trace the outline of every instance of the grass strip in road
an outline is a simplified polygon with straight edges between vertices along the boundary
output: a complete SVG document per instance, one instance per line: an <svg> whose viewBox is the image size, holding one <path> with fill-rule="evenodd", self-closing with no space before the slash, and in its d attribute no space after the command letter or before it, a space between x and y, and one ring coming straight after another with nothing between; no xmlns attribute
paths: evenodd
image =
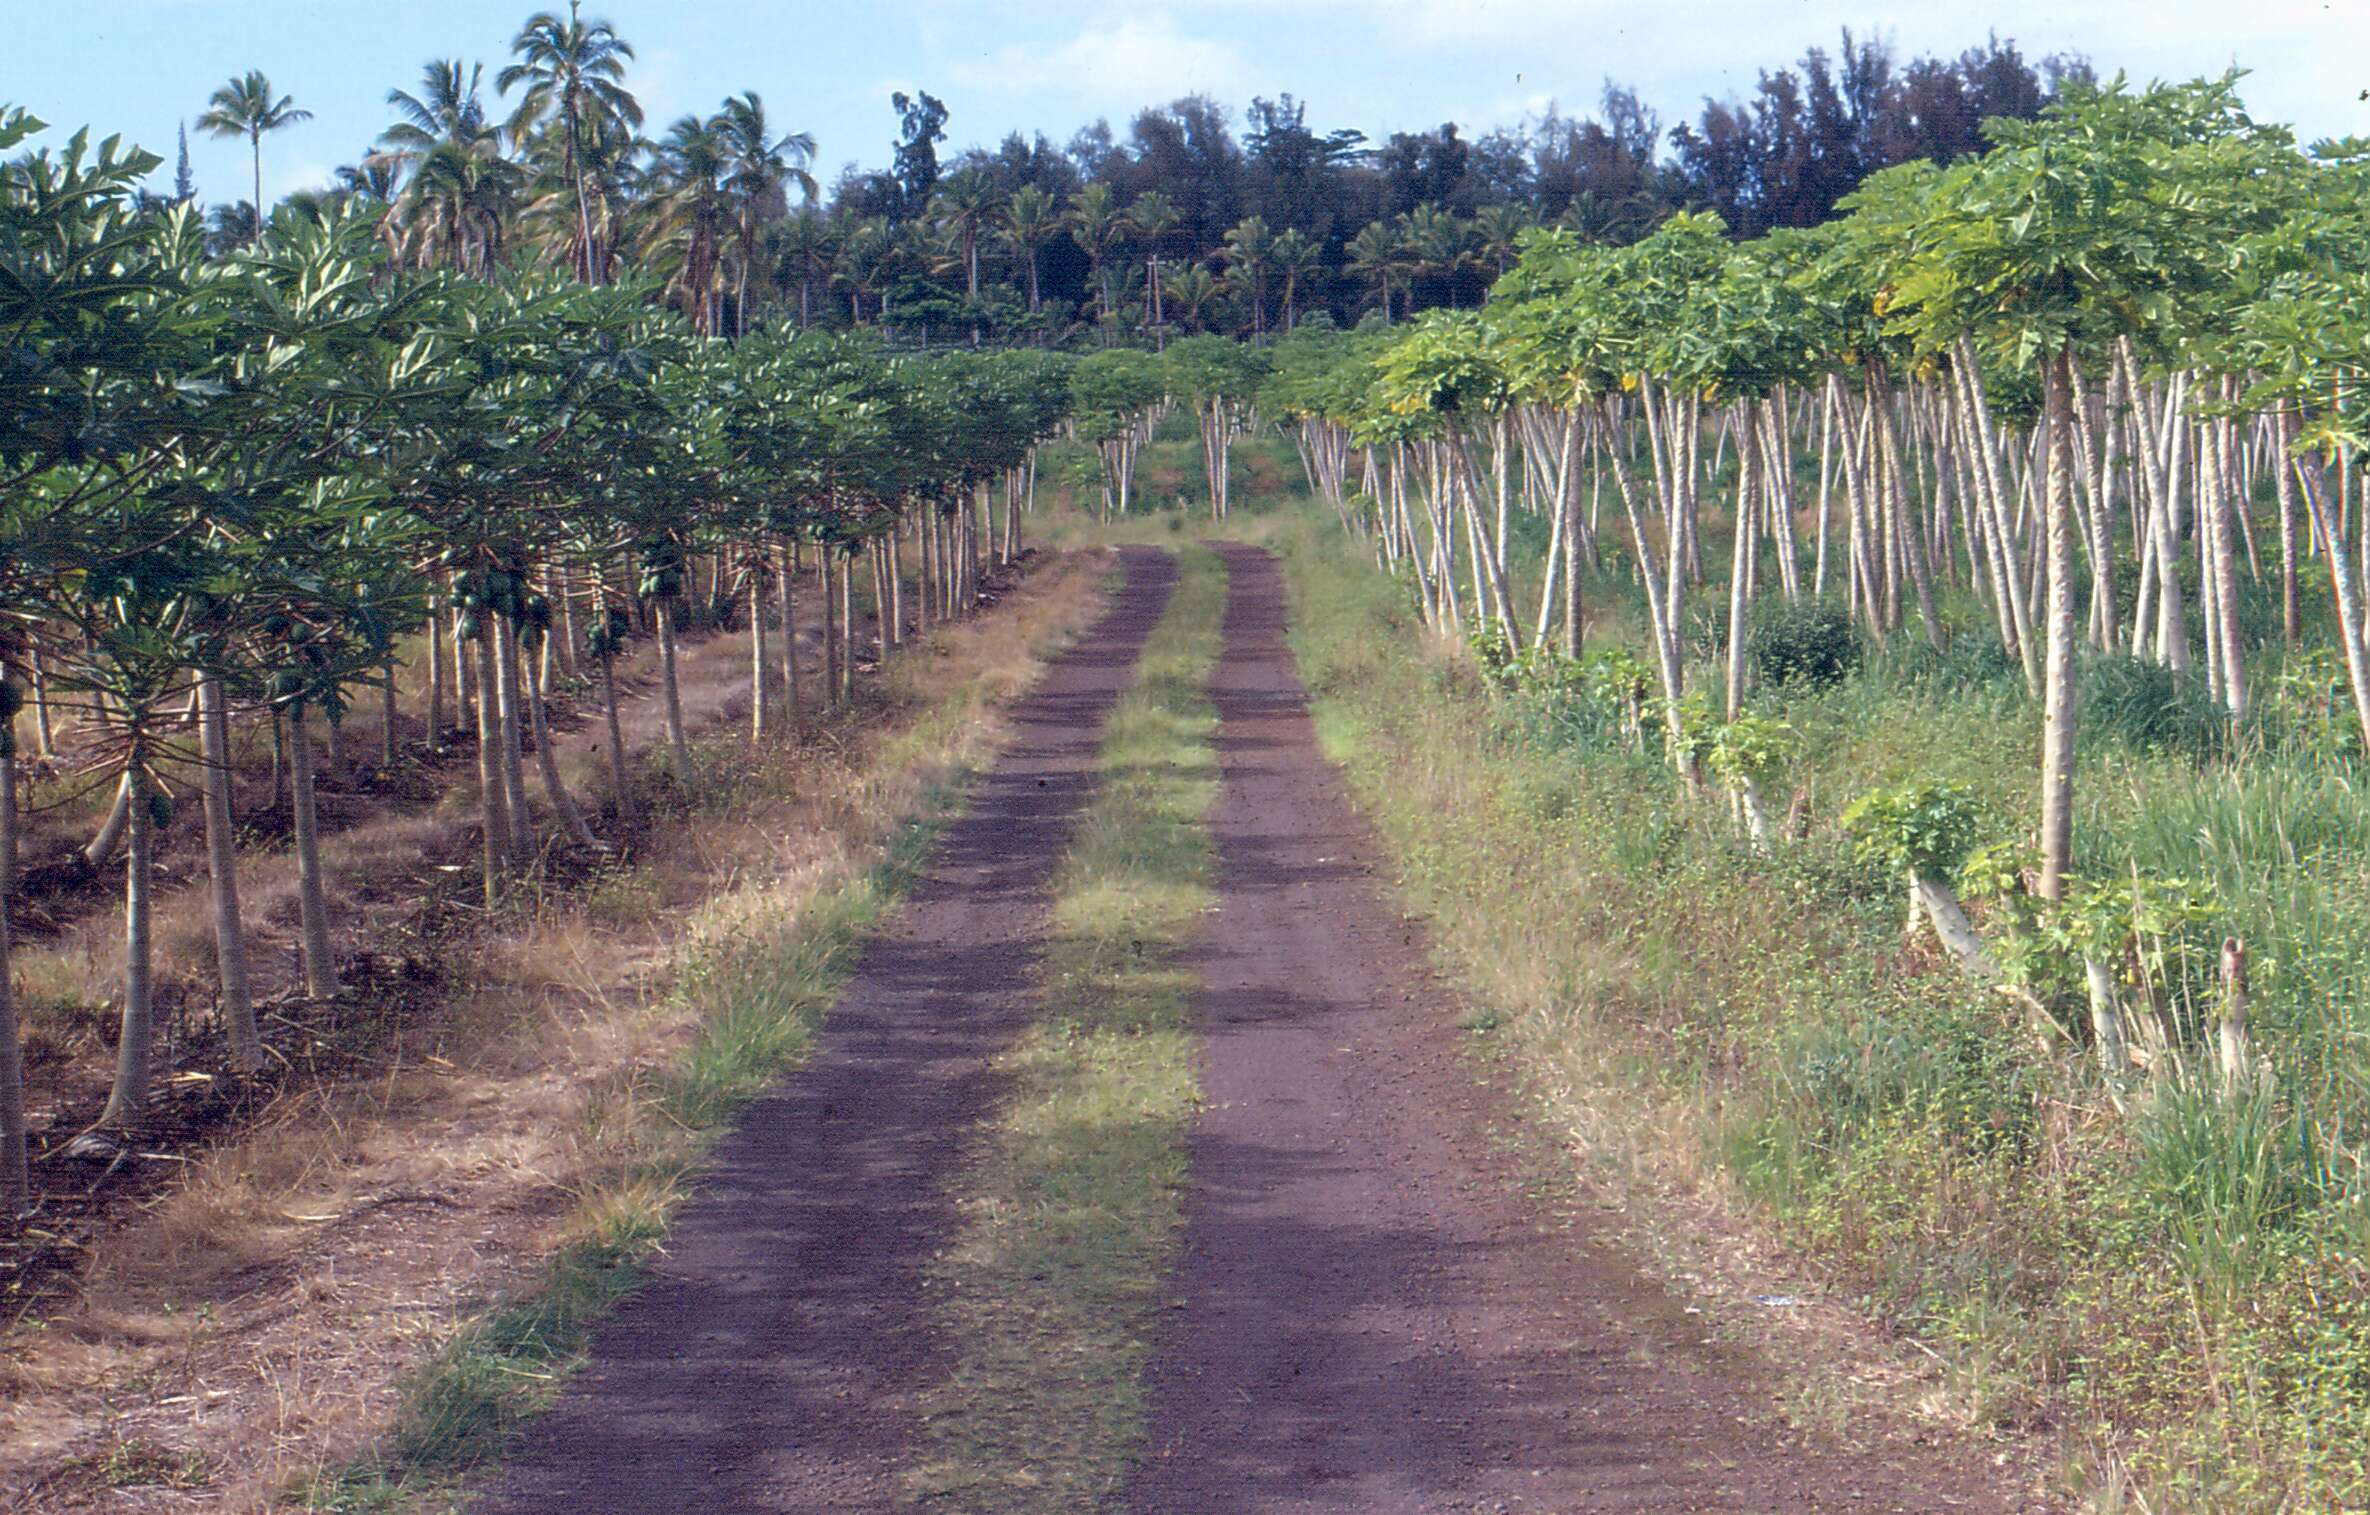
<svg viewBox="0 0 2370 1515"><path fill-rule="evenodd" d="M1146 1438L1143 1372L1180 1240L1186 1134L1199 1106L1197 1051L1185 950L1215 899L1207 816L1218 791L1214 714L1204 686L1218 655L1226 570L1206 547L1182 548L1180 584L1142 654L1139 685L1113 709L1101 749L1101 786L1088 804L1058 875L1038 1018L1005 1058L1011 1093L987 1130L983 1156L961 1181L962 1228L936 1267L937 1306L958 1354L954 1371L925 1404L924 1450L910 1476L911 1493L926 1505L980 1512L1089 1510L1109 1503Z"/></svg>

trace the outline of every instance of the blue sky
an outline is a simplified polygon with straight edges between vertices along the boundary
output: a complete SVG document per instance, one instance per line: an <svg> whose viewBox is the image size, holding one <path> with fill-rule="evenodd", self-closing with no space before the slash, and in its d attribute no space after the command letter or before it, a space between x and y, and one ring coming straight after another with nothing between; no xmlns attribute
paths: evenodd
<svg viewBox="0 0 2370 1515"><path fill-rule="evenodd" d="M845 0L836 4L706 0L597 0L587 11L610 18L641 55L631 82L657 125L748 88L760 91L777 121L814 132L826 181L848 160L884 164L895 128L888 93L920 85L950 105L950 147L997 140L1008 129L1043 130L1058 143L1099 115L1121 132L1135 107L1205 90L1234 107L1289 90L1310 104L1311 127L1355 126L1374 136L1456 120L1475 130L1519 120L1552 99L1586 109L1608 76L1635 85L1670 124L1714 97L1750 91L1758 69L1791 60L1812 42L1832 46L1840 28L1889 34L1899 54L1959 50L1993 29L2035 55L2071 49L2140 77L2213 74L2235 62L2254 71L2243 89L2257 116L2297 124L2301 136L2370 132L2370 0L2003 0L1978 8L1762 0L1762 4L1656 4L1649 0L1136 0L1120 3L955 4L950 0ZM386 121L386 91L414 85L425 59L456 55L497 67L530 4L473 0L8 0L0 101L23 104L61 129L89 123L171 156L176 122L194 117L218 82L256 66L316 117L266 143L267 194L323 183L335 165L355 160ZM244 146L192 138L200 192L212 200L244 195L248 172Z"/></svg>

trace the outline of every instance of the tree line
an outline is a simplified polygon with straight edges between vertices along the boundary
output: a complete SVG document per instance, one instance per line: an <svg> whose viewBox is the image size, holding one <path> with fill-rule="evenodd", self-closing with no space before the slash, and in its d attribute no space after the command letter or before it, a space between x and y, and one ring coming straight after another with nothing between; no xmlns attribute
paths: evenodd
<svg viewBox="0 0 2370 1515"><path fill-rule="evenodd" d="M1353 128L1317 129L1295 96L1253 100L1238 133L1226 107L1198 95L1140 111L1121 133L1099 120L1058 146L1041 133L948 153L949 108L926 90L891 97L897 133L887 168L848 167L827 189L816 180L814 137L783 127L753 90L662 126L646 120L631 85L631 42L573 8L530 17L498 71L454 58L429 61L416 88L389 91L390 127L325 189L295 199L369 206L398 260L482 272L505 261L570 270L588 283L653 273L701 331L739 334L759 322L889 326L916 339L1133 342L1203 331L1258 338L1320 310L1346 326L1370 310L1392 320L1429 307L1478 305L1532 226L1562 225L1590 242L1629 243L1678 210L1711 209L1737 235L1819 223L1867 174L1908 161L1948 162L1982 149L1985 118L2029 118L2089 69L2079 58L2031 61L1997 37L1954 58L1896 59L1887 45L1853 38L1762 75L1750 100L1706 103L1698 119L1670 128L1632 89L1608 82L1593 117L1550 108L1536 120L1467 137L1456 123L1374 139ZM254 199L218 205L208 221L218 251L256 235L264 140L307 114L259 72L219 89L197 125L252 148ZM184 160L172 199L194 196Z"/></svg>
<svg viewBox="0 0 2370 1515"><path fill-rule="evenodd" d="M357 701L383 703L381 763L396 765L396 701L414 699L432 747L457 731L475 737L483 893L495 905L545 846L603 849L605 825L630 823L635 786L619 731L614 663L631 637L654 640L664 702L665 769L688 783L693 762L676 683L677 637L687 618L744 628L751 651L752 742L777 742L787 716L852 694L859 652L856 580L869 578L876 655L977 603L986 566L1017 555L1032 448L1070 412L1069 359L1031 350L897 355L870 333L767 331L727 344L666 303L652 275L595 284L556 270L407 268L370 207L283 206L237 251L215 255L195 207L143 208L136 188L157 158L86 133L0 162L0 783L0 898L9 893L18 845L20 734L55 787L105 786L114 802L82 856L90 870L121 869L124 986L115 1083L101 1125L136 1129L151 1085L153 864L160 837L177 825L203 829L222 1022L233 1068L253 1072L264 1056L246 965L257 922L242 911L229 764L234 725L268 726L286 783L301 916L295 936L307 992L326 999L341 990L321 864L315 778ZM554 759L543 696L552 663L602 692L610 778L602 804L571 793ZM0 918L0 1197L26 1196L25 1103L5 918ZM810 594L823 612L821 667L802 668L790 610ZM0 152L28 143L44 123L0 109Z"/></svg>

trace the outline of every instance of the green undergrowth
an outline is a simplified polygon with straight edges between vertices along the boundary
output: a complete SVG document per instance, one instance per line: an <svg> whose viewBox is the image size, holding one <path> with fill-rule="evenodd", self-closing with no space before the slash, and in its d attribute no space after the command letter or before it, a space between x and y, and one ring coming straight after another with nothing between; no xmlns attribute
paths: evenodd
<svg viewBox="0 0 2370 1515"><path fill-rule="evenodd" d="M954 1368L925 1404L925 1443L908 1485L921 1503L961 1511L1074 1511L1108 1506L1146 1437L1143 1373L1179 1240L1186 1134L1197 1107L1196 1041L1191 1028L1192 977L1182 956L1214 898L1206 816L1217 792L1213 713L1204 686L1218 653L1225 568L1206 548L1181 549L1182 581L1142 654L1139 685L1115 706L1100 749L1101 779L1058 874L1037 1019L1002 1061L1010 1093L990 1123L983 1157L960 1179L961 1230L934 1270L938 1307L958 1354Z"/></svg>
<svg viewBox="0 0 2370 1515"><path fill-rule="evenodd" d="M1719 796L1687 794L1656 747L1575 698L1493 694L1467 659L1426 640L1407 594L1312 511L1286 544L1296 645L1324 740L1399 859L1403 887L1572 1146L1660 1181L1704 1182L1759 1214L1816 1272L1943 1355L1957 1404L1979 1429L2063 1438L2069 1484L2101 1507L2191 1511L2345 1509L2370 1505L2370 1227L2361 1157L2370 1104L2370 800L2358 760L2299 715L2230 730L2108 659L2086 668L2077 863L2091 875L2180 874L2213 900L2209 932L2242 935L2253 951L2256 1047L2270 1069L2262 1086L2226 1097L2207 1078L2198 1012L2175 984L2165 1018L2183 1033L2117 1110L2081 1056L2042 1054L2009 1006L1959 975L1928 939L1905 940L1900 884L1856 855L1836 821L1858 794L1913 779L1965 784L1996 841L2033 813L2039 721L2017 671L1970 633L1939 655L1897 639L1822 687L1760 692L1754 704L1794 728L1775 811L1796 810L1804 833L1756 853ZM1615 642L1632 613L1618 584L1592 583L1591 637Z"/></svg>

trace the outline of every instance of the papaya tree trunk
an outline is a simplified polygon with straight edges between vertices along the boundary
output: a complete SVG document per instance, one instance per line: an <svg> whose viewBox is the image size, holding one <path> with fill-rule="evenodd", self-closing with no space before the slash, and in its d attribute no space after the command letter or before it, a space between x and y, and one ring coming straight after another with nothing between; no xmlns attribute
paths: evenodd
<svg viewBox="0 0 2370 1515"><path fill-rule="evenodd" d="M2070 437L2070 354L2060 351L2045 364L2045 423L2048 430L2044 502L2047 563L2047 664L2045 677L2040 829L2041 871L2039 895L2053 902L2062 899L2071 856L2075 737L2074 666L2075 646L2073 505L2067 465Z"/></svg>
<svg viewBox="0 0 2370 1515"><path fill-rule="evenodd" d="M2302 473L2308 504L2323 527L2321 534L2326 547L2340 645L2345 661L2359 729L2365 742L2370 744L2370 650L2365 647L2362 597L2339 509L2327 497L2326 460L2316 458L2311 468Z"/></svg>
<svg viewBox="0 0 2370 1515"><path fill-rule="evenodd" d="M692 764L683 720L678 677L678 651L675 624L675 607L673 597L661 597L655 605L661 668L661 677L667 734L677 778L688 786L692 777Z"/></svg>
<svg viewBox="0 0 2370 1515"><path fill-rule="evenodd" d="M463 613L457 602L447 599L452 606L452 685L454 704L454 726L465 732L474 725L482 731L483 723L475 717L472 704L471 655L460 633Z"/></svg>
<svg viewBox="0 0 2370 1515"><path fill-rule="evenodd" d="M566 561L555 561L547 567L547 582L554 615L552 635L561 672L571 679L581 678L581 665L578 653L579 640L574 609L573 574Z"/></svg>
<svg viewBox="0 0 2370 1515"><path fill-rule="evenodd" d="M427 622L427 668L426 721L428 741L431 751L441 747L445 729L446 683L443 654L444 626L441 597L432 597Z"/></svg>
<svg viewBox="0 0 2370 1515"><path fill-rule="evenodd" d="M550 804L559 817L563 826L579 845L594 849L600 845L566 787L558 766L555 745L548 723L543 695L530 680L525 691L539 774Z"/></svg>
<svg viewBox="0 0 2370 1515"><path fill-rule="evenodd" d="M125 997L119 1034L115 1079L99 1124L120 1129L137 1125L146 1112L153 1035L152 970L150 932L152 825L144 773L145 749L136 738L123 776L127 808L128 861L124 888Z"/></svg>
<svg viewBox="0 0 2370 1515"><path fill-rule="evenodd" d="M600 656L608 753L616 814L620 822L629 826L634 822L635 810L622 733L613 655L604 641Z"/></svg>
<svg viewBox="0 0 2370 1515"><path fill-rule="evenodd" d="M766 610L766 572L761 561L749 573L748 601L750 618L751 681L751 738L753 743L762 744L766 736L772 694L767 639Z"/></svg>
<svg viewBox="0 0 2370 1515"><path fill-rule="evenodd" d="M398 737L397 666L391 659L384 668L385 681L382 688L382 710L381 765L383 769L392 770L398 758Z"/></svg>
<svg viewBox="0 0 2370 1515"><path fill-rule="evenodd" d="M1741 713L1746 669L1746 626L1749 610L1749 568L1757 549L1754 525L1757 503L1759 437L1748 416L1738 428L1738 480L1730 582L1725 719L1734 722ZM1755 840L1765 841L1765 823Z"/></svg>
<svg viewBox="0 0 2370 1515"><path fill-rule="evenodd" d="M2225 705L2235 720L2246 715L2248 696L2243 640L2239 614L2233 496L2241 486L2232 476L2228 422L2217 420L2203 436L2201 484L2205 487L2201 507L2205 513L2208 564L2212 577L2219 636L2221 687ZM2236 400L2236 382L2231 381L2225 391L2225 400Z"/></svg>
<svg viewBox="0 0 2370 1515"><path fill-rule="evenodd" d="M484 897L489 910L500 901L501 879L512 851L511 822L507 794L501 767L500 745L492 702L481 698L475 704L475 722L477 729L477 765L480 788L481 832L481 862L484 874ZM480 690L490 685L492 664L491 629L481 620L474 639Z"/></svg>
<svg viewBox="0 0 2370 1515"><path fill-rule="evenodd" d="M2084 954L2084 965L2095 1048L2102 1074L2111 1085L2119 1083L2130 1070L2130 1053L2121 1003L2111 972L2105 963L2095 956Z"/></svg>
<svg viewBox="0 0 2370 1515"><path fill-rule="evenodd" d="M30 1193L21 1037L14 1001L10 935L5 904L13 890L17 824L16 767L13 729L0 726L0 1214L13 1217L29 1207Z"/></svg>
<svg viewBox="0 0 2370 1515"><path fill-rule="evenodd" d="M1766 854L1772 850L1772 831L1763 794L1756 780L1749 776L1741 777L1738 788L1738 796L1745 820L1748 836L1755 852Z"/></svg>
<svg viewBox="0 0 2370 1515"><path fill-rule="evenodd" d="M852 552L838 563L836 573L839 589L840 624L843 639L840 662L842 683L841 694L843 701L852 703L855 689L855 646L853 593L854 568Z"/></svg>
<svg viewBox="0 0 2370 1515"><path fill-rule="evenodd" d="M823 638L825 661L825 699L827 707L836 705L840 697L841 661L838 602L835 581L833 552L829 544L819 544L817 556L817 580L824 613Z"/></svg>
<svg viewBox="0 0 2370 1515"><path fill-rule="evenodd" d="M2293 412L2283 410L2277 419L2274 435L2272 465L2278 503L2283 645L2292 649L2299 639L2301 624L2301 605L2297 557L2298 545L2295 472L2288 448L2292 440Z"/></svg>
<svg viewBox="0 0 2370 1515"><path fill-rule="evenodd" d="M2248 989L2246 948L2238 938L2228 937L2223 941L2221 961L2223 996L2217 1034L2217 1061L2225 1094L2236 1094L2254 1076L2248 1041Z"/></svg>
<svg viewBox="0 0 2370 1515"><path fill-rule="evenodd" d="M237 847L231 803L231 775L226 697L219 679L209 676L200 681L201 790L209 865L209 884L221 995L221 1013L234 1066L243 1072L255 1072L262 1064L263 1054L250 989L242 913L237 882Z"/></svg>
<svg viewBox="0 0 2370 1515"><path fill-rule="evenodd" d="M294 841L298 870L302 961L308 994L317 999L332 998L338 990L320 861L313 767L307 710L300 701L289 709Z"/></svg>
<svg viewBox="0 0 2370 1515"><path fill-rule="evenodd" d="M800 717L802 704L793 595L796 576L790 547L784 544L776 547L776 573L784 646L784 686L788 719L794 728Z"/></svg>
<svg viewBox="0 0 2370 1515"><path fill-rule="evenodd" d="M496 708L500 742L499 754L509 811L513 859L523 865L534 860L535 832L524 777L522 730L524 723L521 662L515 625L506 616L495 615L492 622L495 639L496 665L492 701Z"/></svg>

